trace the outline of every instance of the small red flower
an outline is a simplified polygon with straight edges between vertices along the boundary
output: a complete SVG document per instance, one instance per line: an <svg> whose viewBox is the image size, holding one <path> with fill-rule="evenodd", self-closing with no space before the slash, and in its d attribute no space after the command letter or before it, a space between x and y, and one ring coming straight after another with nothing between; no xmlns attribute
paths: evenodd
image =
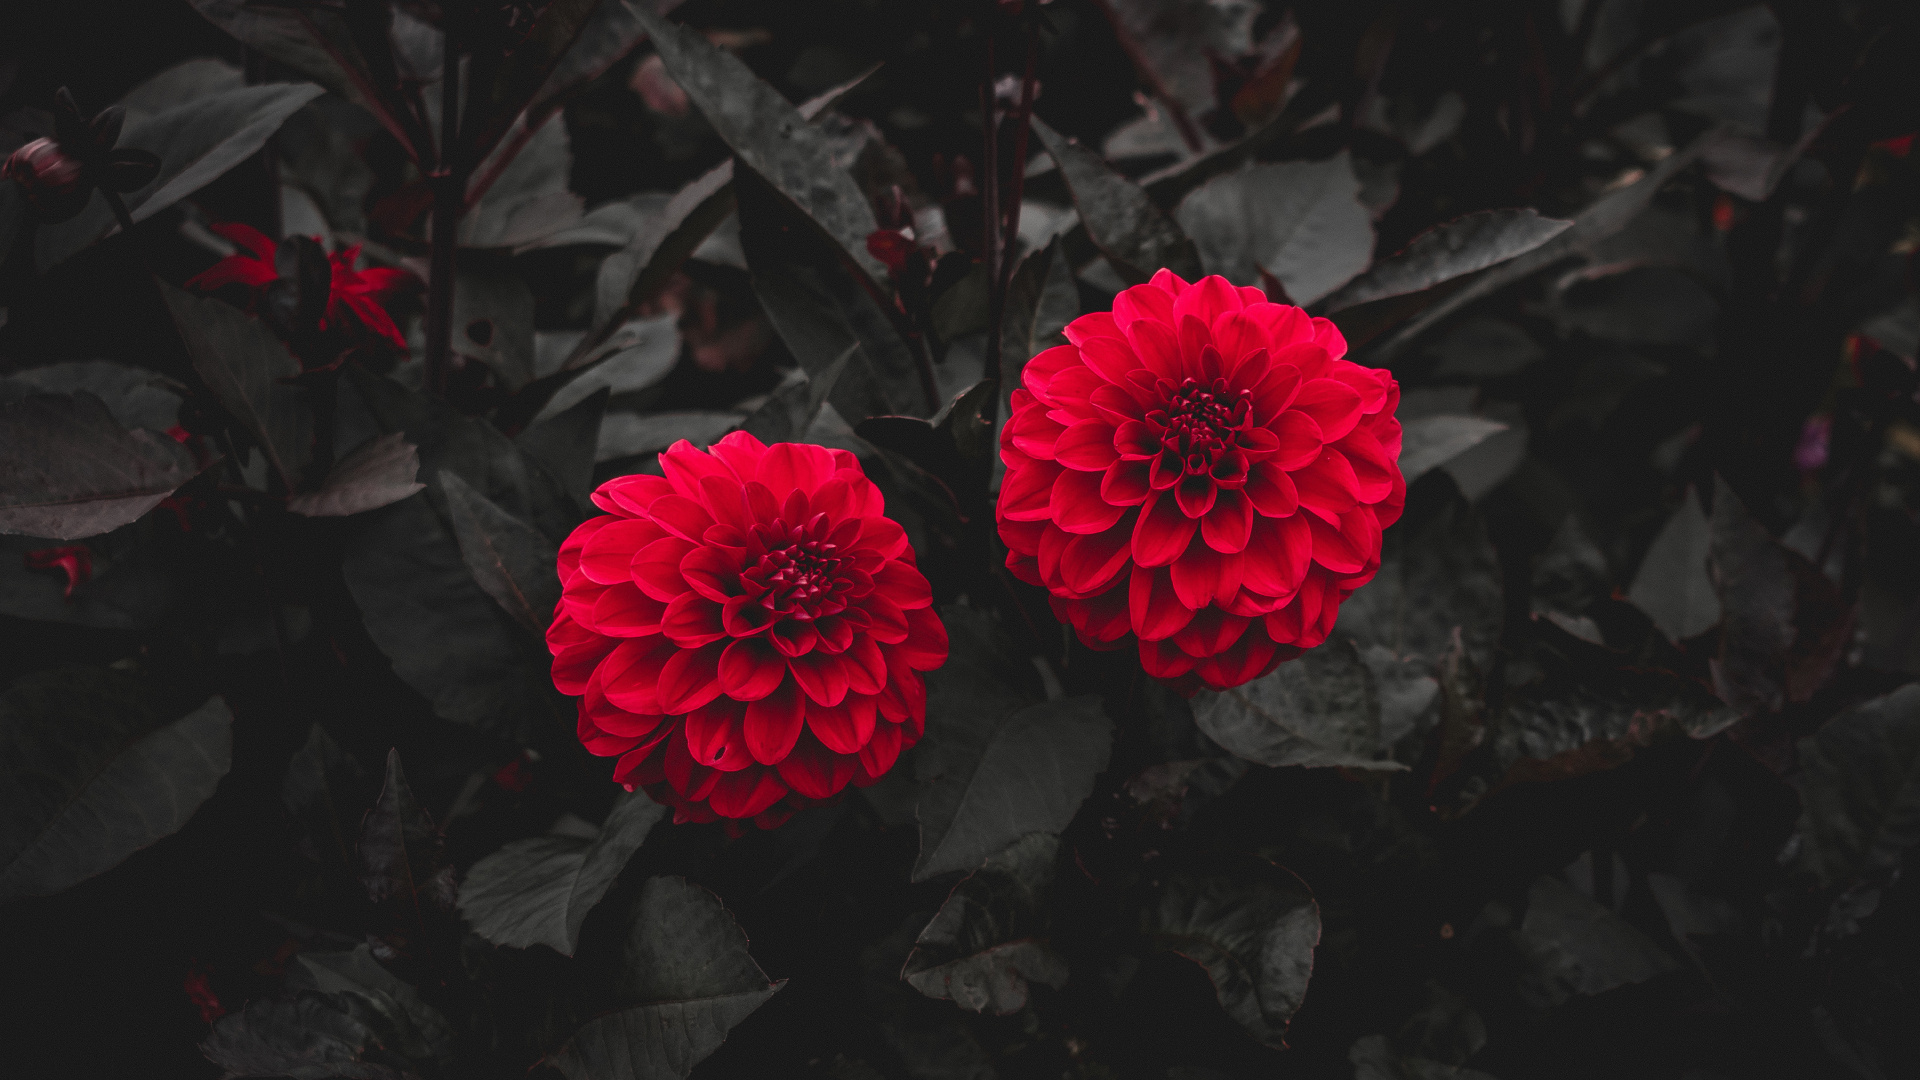
<svg viewBox="0 0 1920 1080"><path fill-rule="evenodd" d="M1404 502L1397 384L1388 373L1344 361L1345 341L1332 323L1213 275L1191 285L1164 269L1150 283L1120 292L1111 311L1082 316L1065 329L1069 343L1044 351L1026 364L1000 444L1007 470L996 513L1013 574L1049 590L1054 611L1091 647L1110 650L1136 642L1145 670L1187 692L1240 685L1323 641L1334 625L1339 603L1378 571L1382 529L1398 518Z"/></svg>
<svg viewBox="0 0 1920 1080"><path fill-rule="evenodd" d="M702 453L683 440L659 455L665 476L631 475L607 482L592 497L609 514L581 524L560 548L561 605L548 632L555 684L563 693L580 695L578 734L591 753L620 756L613 779L675 808L677 821L754 820L763 828L777 826L796 810L877 781L924 730L926 691L922 674L944 663L949 641L903 528L883 514L883 497L849 452L793 442L765 446L747 433L735 431Z"/></svg>
<svg viewBox="0 0 1920 1080"><path fill-rule="evenodd" d="M322 328L343 329L356 322L388 342L402 356L408 352L406 340L380 302L407 287L414 278L404 270L388 268L355 269L361 248L357 245L330 254L331 284ZM188 288L209 292L230 284L240 284L257 293L280 278L276 265L277 243L256 229L241 223L216 223L211 230L246 250L223 259L186 282Z"/></svg>
<svg viewBox="0 0 1920 1080"><path fill-rule="evenodd" d="M27 551L24 557L25 565L32 570L59 570L65 577L63 596L70 599L78 586L91 580L93 567L90 549L84 545L67 545Z"/></svg>

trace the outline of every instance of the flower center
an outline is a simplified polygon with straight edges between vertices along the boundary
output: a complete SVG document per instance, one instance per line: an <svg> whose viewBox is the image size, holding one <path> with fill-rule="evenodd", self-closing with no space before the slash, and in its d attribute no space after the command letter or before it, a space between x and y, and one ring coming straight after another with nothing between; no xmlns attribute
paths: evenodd
<svg viewBox="0 0 1920 1080"><path fill-rule="evenodd" d="M754 536L766 550L756 563L742 572L742 581L752 590L760 591L759 602L772 613L802 619L809 619L838 612L846 607L843 595L853 584L840 574L847 560L836 545L826 540L811 538L809 529L803 526L789 526L777 519L769 525L754 525Z"/></svg>
<svg viewBox="0 0 1920 1080"><path fill-rule="evenodd" d="M1208 473L1217 458L1233 444L1234 434L1246 424L1251 411L1252 395L1250 389L1232 393L1223 377L1205 384L1189 377L1177 385L1166 379L1159 380L1157 386L1165 406L1148 414L1148 420L1162 428L1162 456L1179 462L1185 472L1192 474Z"/></svg>

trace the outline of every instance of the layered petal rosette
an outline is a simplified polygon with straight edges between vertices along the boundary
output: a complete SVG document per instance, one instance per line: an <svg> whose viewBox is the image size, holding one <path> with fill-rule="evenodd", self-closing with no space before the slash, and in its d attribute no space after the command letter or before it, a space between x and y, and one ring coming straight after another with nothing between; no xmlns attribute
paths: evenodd
<svg viewBox="0 0 1920 1080"><path fill-rule="evenodd" d="M560 549L558 567L565 591L548 635L556 687L579 697L578 735L591 753L620 757L613 778L675 808L677 821L745 820L773 828L795 809L837 798L847 786L873 784L924 731L926 692L923 674L944 663L949 642L903 529L883 513L883 497L850 452L802 444L764 445L748 433L735 431L702 453L683 440L659 455L665 476L635 475L609 481L592 498L607 514L580 525Z"/></svg>
<svg viewBox="0 0 1920 1080"><path fill-rule="evenodd" d="M1069 343L1042 352L1025 365L999 445L1007 469L996 513L1013 574L1048 590L1056 613L1087 645L1105 650L1136 644L1145 670L1187 692L1246 683L1327 638L1341 601L1378 571L1382 529L1398 518L1404 503L1397 383L1387 373L1344 361L1345 340L1331 323L1214 275L1192 284L1163 269L1149 283L1120 292L1111 311L1082 316L1065 329Z"/></svg>

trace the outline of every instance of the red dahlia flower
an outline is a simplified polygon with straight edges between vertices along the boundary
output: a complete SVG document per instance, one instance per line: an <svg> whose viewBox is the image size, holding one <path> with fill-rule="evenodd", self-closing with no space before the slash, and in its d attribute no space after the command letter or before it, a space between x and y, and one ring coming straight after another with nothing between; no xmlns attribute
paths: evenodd
<svg viewBox="0 0 1920 1080"><path fill-rule="evenodd" d="M805 444L765 444L737 431L702 453L683 440L659 455L665 476L635 475L608 481L592 497L609 515L584 522L561 546L558 566L565 592L548 636L557 688L580 697L578 735L592 754L620 757L613 779L675 808L677 822L753 818L763 828L781 824L793 810L837 798L847 786L875 783L924 731L926 693L923 675L944 663L949 643L902 527L883 515L883 498L851 453Z"/></svg>
<svg viewBox="0 0 1920 1080"><path fill-rule="evenodd" d="M323 329L346 329L356 322L389 343L403 357L408 351L406 340L380 302L408 285L413 277L404 270L385 268L355 269L361 248L355 245L330 254L331 282L323 323ZM186 283L188 288L209 292L230 284L240 284L257 293L278 279L276 242L252 227L238 223L216 223L211 230L246 250L221 260Z"/></svg>
<svg viewBox="0 0 1920 1080"><path fill-rule="evenodd" d="M1119 293L1111 310L1080 317L1065 329L1069 343L1044 351L1026 364L1000 444L1007 471L996 512L1012 572L1049 590L1053 607L1087 645L1108 650L1136 641L1145 670L1185 691L1238 686L1325 640L1340 602L1378 571L1382 529L1399 517L1404 501L1397 383L1386 373L1342 360L1346 342L1331 323L1214 275L1191 285L1164 269L1151 282Z"/></svg>

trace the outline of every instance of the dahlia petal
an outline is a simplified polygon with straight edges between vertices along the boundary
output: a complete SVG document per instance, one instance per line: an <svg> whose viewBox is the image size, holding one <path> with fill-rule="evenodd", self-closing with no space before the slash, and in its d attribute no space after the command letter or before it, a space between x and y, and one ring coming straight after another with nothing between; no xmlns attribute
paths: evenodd
<svg viewBox="0 0 1920 1080"><path fill-rule="evenodd" d="M680 439L658 455L662 471L677 495L697 502L702 498L701 480L710 477L731 481L737 480L724 462L697 448L688 440Z"/></svg>
<svg viewBox="0 0 1920 1080"><path fill-rule="evenodd" d="M934 602L931 588L926 579L916 568L900 562L887 562L874 576L874 587L885 590L889 598L903 609L927 608Z"/></svg>
<svg viewBox="0 0 1920 1080"><path fill-rule="evenodd" d="M1221 375L1221 363L1218 351L1212 348L1208 323L1187 313L1179 318L1176 334L1179 345L1182 376L1207 384Z"/></svg>
<svg viewBox="0 0 1920 1080"><path fill-rule="evenodd" d="M1055 460L1056 454L1056 444L1066 430L1066 426L1037 408L1014 414L1009 421L1009 437L1014 447L1031 458L1043 461Z"/></svg>
<svg viewBox="0 0 1920 1080"><path fill-rule="evenodd" d="M777 443L769 447L761 461L755 479L762 483L778 498L794 490L812 490L831 476L835 467L832 457L825 448L810 444L792 443Z"/></svg>
<svg viewBox="0 0 1920 1080"><path fill-rule="evenodd" d="M681 651L662 635L624 640L606 655L595 672L592 681L599 683L610 703L629 712L644 714L661 714L671 711L663 707L658 690L659 677L664 665Z"/></svg>
<svg viewBox="0 0 1920 1080"><path fill-rule="evenodd" d="M1020 367L1019 378L1022 388L1034 394L1045 395L1047 386L1055 375L1070 366L1075 366L1081 363L1079 351L1075 345L1059 345L1041 351Z"/></svg>
<svg viewBox="0 0 1920 1080"><path fill-rule="evenodd" d="M700 478L700 500L705 506L717 525L725 525L740 529L748 528L752 523L745 504L744 490L738 479L727 469L727 476L709 475Z"/></svg>
<svg viewBox="0 0 1920 1080"><path fill-rule="evenodd" d="M576 736L589 753L603 757L623 754L635 747L641 740L637 737L625 737L606 734L596 725L582 707L577 718Z"/></svg>
<svg viewBox="0 0 1920 1080"><path fill-rule="evenodd" d="M1337 360L1347 353L1348 344L1337 326L1329 319L1322 317L1313 317L1311 321L1311 333L1313 340L1324 348L1331 358Z"/></svg>
<svg viewBox="0 0 1920 1080"><path fill-rule="evenodd" d="M768 765L774 764L791 751L801 731L806 711L806 701L795 684L787 680L773 693L746 705L743 734L747 748L756 762Z"/></svg>
<svg viewBox="0 0 1920 1080"><path fill-rule="evenodd" d="M1128 287L1116 295L1112 307L1112 322L1122 334L1132 325L1141 321L1171 325L1175 297L1170 291L1153 284Z"/></svg>
<svg viewBox="0 0 1920 1080"><path fill-rule="evenodd" d="M1187 654L1199 659L1215 656L1231 647L1239 640L1253 620L1226 614L1215 607L1208 607L1198 613L1189 625L1167 640Z"/></svg>
<svg viewBox="0 0 1920 1080"><path fill-rule="evenodd" d="M1177 379L1182 369L1180 358L1180 340L1171 323L1149 318L1142 318L1126 326L1124 332L1137 362L1135 366L1146 369L1161 377Z"/></svg>
<svg viewBox="0 0 1920 1080"><path fill-rule="evenodd" d="M680 565L687 555L695 549L694 545L676 536L668 536L648 544L631 556L629 578L649 596L660 601L669 602L688 591L689 587L680 570Z"/></svg>
<svg viewBox="0 0 1920 1080"><path fill-rule="evenodd" d="M843 789L852 778L855 770L853 758L837 756L812 740L804 740L775 767L779 775L799 796L812 799L826 799Z"/></svg>
<svg viewBox="0 0 1920 1080"><path fill-rule="evenodd" d="M1283 597L1292 595L1305 577L1313 551L1313 537L1306 520L1310 515L1295 515L1287 518L1261 518L1255 521L1245 554L1243 586L1270 597Z"/></svg>
<svg viewBox="0 0 1920 1080"><path fill-rule="evenodd" d="M641 516L656 498L672 491L671 484L663 477L646 474L636 474L613 479L602 485L590 496L595 505L610 513L632 516Z"/></svg>
<svg viewBox="0 0 1920 1080"><path fill-rule="evenodd" d="M1182 606L1197 611L1210 605L1219 586L1223 560L1220 555L1202 544L1195 544L1169 567L1170 579L1176 599Z"/></svg>
<svg viewBox="0 0 1920 1080"><path fill-rule="evenodd" d="M1063 335L1069 342L1078 345L1095 337L1117 337L1122 336L1111 311L1101 311L1083 315L1069 322L1063 330Z"/></svg>
<svg viewBox="0 0 1920 1080"><path fill-rule="evenodd" d="M751 638L731 641L720 656L717 672L721 688L729 697L739 701L753 701L766 697L781 685L786 673L786 661L774 646L763 638Z"/></svg>
<svg viewBox="0 0 1920 1080"><path fill-rule="evenodd" d="M1131 529L1120 525L1101 533L1073 536L1067 544L1060 561L1061 578L1068 588L1081 595L1088 595L1107 588L1126 566L1131 547Z"/></svg>
<svg viewBox="0 0 1920 1080"><path fill-rule="evenodd" d="M652 520L669 533L696 544L701 540L707 530L715 524L714 520L704 507L690 498L676 493L662 496L654 501L648 509L648 513Z"/></svg>
<svg viewBox="0 0 1920 1080"><path fill-rule="evenodd" d="M1136 565L1132 570L1129 588L1129 613L1133 632L1143 640L1160 640L1177 632L1190 621L1194 613L1192 609L1181 604L1174 590L1169 571L1164 568L1149 568Z"/></svg>
<svg viewBox="0 0 1920 1080"><path fill-rule="evenodd" d="M1243 491L1260 515L1274 518L1291 516L1298 510L1299 498L1295 484L1284 470L1270 461L1253 464Z"/></svg>
<svg viewBox="0 0 1920 1080"><path fill-rule="evenodd" d="M1097 338L1079 347L1080 356L1086 366L1108 382L1117 384L1126 380L1128 373L1138 368L1141 362L1126 341L1115 338Z"/></svg>
<svg viewBox="0 0 1920 1080"><path fill-rule="evenodd" d="M1334 365L1327 375L1352 387L1360 397L1363 414L1378 413L1385 401L1391 376L1387 372L1350 363Z"/></svg>
<svg viewBox="0 0 1920 1080"><path fill-rule="evenodd" d="M1113 526L1124 512L1124 507L1112 505L1101 497L1102 474L1063 470L1055 481L1050 498L1049 517L1060 529L1072 534L1090 534L1104 531Z"/></svg>
<svg viewBox="0 0 1920 1080"><path fill-rule="evenodd" d="M1280 445L1269 460L1281 469L1290 471L1301 468L1318 458L1326 441L1317 423L1307 414L1297 411L1288 411L1280 415L1270 428L1278 438Z"/></svg>
<svg viewBox="0 0 1920 1080"><path fill-rule="evenodd" d="M663 711L670 714L684 713L705 704L721 693L721 687L718 675L718 662L726 646L716 642L695 649L678 651L660 668L658 693Z"/></svg>
<svg viewBox="0 0 1920 1080"><path fill-rule="evenodd" d="M1195 664L1193 671L1212 689L1220 690L1243 684L1263 674L1274 665L1277 646L1264 632L1264 627L1256 627L1241 636L1229 647L1217 650Z"/></svg>
<svg viewBox="0 0 1920 1080"><path fill-rule="evenodd" d="M871 777L877 778L890 770L898 758L903 744L902 730L898 723L879 723L876 727L871 737L858 753L858 761L861 768Z"/></svg>
<svg viewBox="0 0 1920 1080"><path fill-rule="evenodd" d="M765 454L768 447L756 437L745 430L737 430L727 434L709 446L708 452L725 464L734 475L736 486L744 483L755 475L759 461Z"/></svg>
<svg viewBox="0 0 1920 1080"><path fill-rule="evenodd" d="M1163 679L1175 679L1191 671L1195 663L1194 658L1178 648L1169 640L1151 641L1142 640L1137 647L1143 669L1152 677Z"/></svg>
<svg viewBox="0 0 1920 1080"><path fill-rule="evenodd" d="M1348 384L1332 378L1318 378L1303 383L1290 406L1294 410L1303 412L1314 420L1319 427L1324 441L1333 442L1343 437L1357 425L1362 415L1360 395Z"/></svg>
<svg viewBox="0 0 1920 1080"><path fill-rule="evenodd" d="M1141 567L1163 566L1172 562L1184 551L1198 526L1197 521L1183 513L1174 496L1163 492L1151 497L1144 506L1136 523L1132 539L1133 560Z"/></svg>
<svg viewBox="0 0 1920 1080"><path fill-rule="evenodd" d="M1130 381L1124 386L1103 383L1088 396L1088 402L1100 416L1117 426L1130 420L1137 420L1144 416L1149 402L1140 400L1147 394Z"/></svg>
<svg viewBox="0 0 1920 1080"><path fill-rule="evenodd" d="M1009 470L1002 484L998 506L999 516L1016 521L1038 521L1048 519L1053 487L1058 476L1066 471L1051 463L1035 462L1023 468Z"/></svg>
<svg viewBox="0 0 1920 1080"><path fill-rule="evenodd" d="M743 587L739 574L740 564L737 557L731 557L714 547L697 547L687 553L680 562L679 570L683 579L694 592L716 603L721 603L743 594Z"/></svg>
<svg viewBox="0 0 1920 1080"><path fill-rule="evenodd" d="M1197 318L1204 326L1210 326L1219 315L1240 309L1245 305L1236 288L1223 277L1215 274L1202 278L1175 298L1172 311L1175 324L1188 317Z"/></svg>
<svg viewBox="0 0 1920 1080"><path fill-rule="evenodd" d="M704 707L688 713L684 719L684 728L689 754L697 763L725 772L736 772L754 762L744 738L745 704L719 698Z"/></svg>
<svg viewBox="0 0 1920 1080"><path fill-rule="evenodd" d="M1174 489L1175 501L1182 513L1189 518L1198 519L1208 514L1215 504L1217 496L1217 485L1209 474L1185 475Z"/></svg>
<svg viewBox="0 0 1920 1080"><path fill-rule="evenodd" d="M1358 572L1365 566L1369 553L1357 546L1354 539L1337 525L1328 523L1316 514L1303 515L1311 529L1313 562L1336 573ZM1352 513L1369 513L1364 508Z"/></svg>
<svg viewBox="0 0 1920 1080"><path fill-rule="evenodd" d="M665 536L658 527L649 522L623 519L610 519L608 524L594 531L579 552L579 571L592 581L607 584L633 581L632 565L635 553Z"/></svg>
<svg viewBox="0 0 1920 1080"><path fill-rule="evenodd" d="M1100 496L1104 501L1117 506L1133 506L1145 501L1152 491L1149 462L1142 460L1120 460L1109 466L1102 476L1100 487Z"/></svg>
<svg viewBox="0 0 1920 1080"><path fill-rule="evenodd" d="M683 594L667 605L661 621L661 633L683 648L695 648L728 636L722 623L720 607L717 603L696 593L690 592Z"/></svg>
<svg viewBox="0 0 1920 1080"><path fill-rule="evenodd" d="M1172 295L1177 296L1186 289L1192 286L1175 272L1163 267L1155 272L1148 283L1162 289Z"/></svg>
<svg viewBox="0 0 1920 1080"><path fill-rule="evenodd" d="M778 652L787 657L803 656L814 648L819 636L811 622L792 619L784 619L775 623L767 636L763 639L771 643Z"/></svg>
<svg viewBox="0 0 1920 1080"><path fill-rule="evenodd" d="M1303 507L1329 522L1357 506L1356 492L1360 487L1354 471L1345 457L1335 450L1325 449L1313 464L1291 474Z"/></svg>
<svg viewBox="0 0 1920 1080"><path fill-rule="evenodd" d="M1392 493L1394 476L1398 473L1397 462L1388 455L1366 425L1358 426L1335 446L1345 457L1355 473L1357 483L1356 496L1363 503L1378 503Z"/></svg>
<svg viewBox="0 0 1920 1080"><path fill-rule="evenodd" d="M773 769L747 769L739 772L718 774L718 782L712 785L710 794L706 796L707 804L721 817L735 819L752 818L769 808L787 794L790 790Z"/></svg>
<svg viewBox="0 0 1920 1080"><path fill-rule="evenodd" d="M1081 421L1065 429L1053 448L1055 460L1069 469L1090 472L1101 472L1120 459L1116 447L1116 427L1102 419L1097 418Z"/></svg>
<svg viewBox="0 0 1920 1080"><path fill-rule="evenodd" d="M835 706L808 705L806 712L807 727L827 749L839 754L856 754L872 736L876 724L877 712L872 696L850 695L842 704Z"/></svg>
<svg viewBox="0 0 1920 1080"><path fill-rule="evenodd" d="M787 658L787 664L796 681L812 701L825 705L839 704L846 697L850 684L847 661L843 657L812 652L806 656Z"/></svg>
<svg viewBox="0 0 1920 1080"><path fill-rule="evenodd" d="M884 558L896 558L909 549L908 538L902 526L891 518L875 516L861 519L858 547L870 550Z"/></svg>
<svg viewBox="0 0 1920 1080"><path fill-rule="evenodd" d="M885 687L888 676L888 665L882 646L869 636L859 635L843 654L848 663L847 670L850 690L856 695L878 694Z"/></svg>
<svg viewBox="0 0 1920 1080"><path fill-rule="evenodd" d="M907 611L909 630L908 638L892 650L894 656L904 661L910 668L920 671L929 671L939 668L947 659L949 648L949 637L944 625L931 608L918 608Z"/></svg>
<svg viewBox="0 0 1920 1080"><path fill-rule="evenodd" d="M1240 309L1224 311L1215 318L1210 329L1212 341L1227 365L1226 375L1230 378L1252 354L1265 350L1267 346L1266 336L1261 326Z"/></svg>
<svg viewBox="0 0 1920 1080"><path fill-rule="evenodd" d="M1254 504L1241 490L1219 490L1214 506L1201 521L1201 537L1212 550L1223 553L1234 553L1244 550L1248 543L1254 516Z"/></svg>
<svg viewBox="0 0 1920 1080"><path fill-rule="evenodd" d="M1131 631L1130 606L1130 579L1121 579L1103 594L1084 600L1068 600L1056 596L1050 598L1058 615L1072 626L1082 641L1094 648L1111 648Z"/></svg>

